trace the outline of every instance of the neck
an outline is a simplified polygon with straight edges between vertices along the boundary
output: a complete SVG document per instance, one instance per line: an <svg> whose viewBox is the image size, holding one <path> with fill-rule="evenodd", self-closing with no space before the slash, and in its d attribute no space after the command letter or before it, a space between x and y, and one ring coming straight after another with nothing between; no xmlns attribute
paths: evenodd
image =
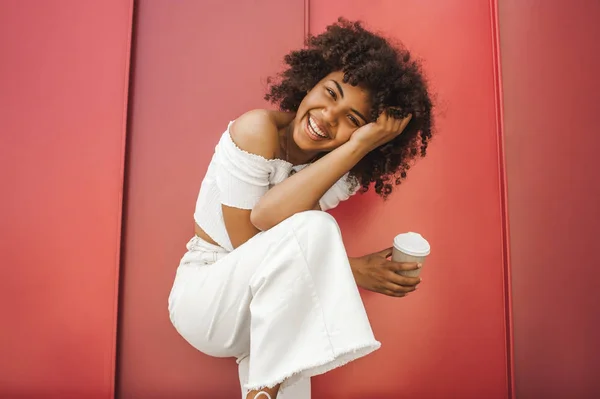
<svg viewBox="0 0 600 399"><path fill-rule="evenodd" d="M280 148L283 159L294 165L300 165L308 163L318 155L318 152L307 152L298 147L293 138L293 121L291 123L280 130Z"/></svg>

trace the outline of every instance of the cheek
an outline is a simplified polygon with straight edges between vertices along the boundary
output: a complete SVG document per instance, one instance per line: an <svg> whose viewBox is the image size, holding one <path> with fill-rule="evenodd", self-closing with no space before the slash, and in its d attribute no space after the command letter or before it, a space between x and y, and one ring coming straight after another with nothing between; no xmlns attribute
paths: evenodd
<svg viewBox="0 0 600 399"><path fill-rule="evenodd" d="M351 137L357 129L355 128L340 127L337 132L336 137L336 142L340 143L340 145L349 141Z"/></svg>
<svg viewBox="0 0 600 399"><path fill-rule="evenodd" d="M301 103L299 109L307 110L318 109L325 107L330 99L323 91L318 88L312 90L306 94Z"/></svg>

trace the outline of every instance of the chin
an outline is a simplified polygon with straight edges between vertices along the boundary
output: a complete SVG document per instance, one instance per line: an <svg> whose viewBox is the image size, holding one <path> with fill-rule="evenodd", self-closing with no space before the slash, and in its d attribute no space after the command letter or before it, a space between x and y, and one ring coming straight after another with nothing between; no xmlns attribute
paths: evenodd
<svg viewBox="0 0 600 399"><path fill-rule="evenodd" d="M297 147L303 151L315 151L316 149L314 145L305 135L300 126L296 126L295 131L294 129L293 139Z"/></svg>

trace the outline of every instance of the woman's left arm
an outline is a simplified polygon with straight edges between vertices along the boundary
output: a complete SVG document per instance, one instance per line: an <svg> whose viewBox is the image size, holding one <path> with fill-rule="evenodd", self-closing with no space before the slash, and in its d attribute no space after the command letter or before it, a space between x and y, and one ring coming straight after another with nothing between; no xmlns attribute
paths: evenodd
<svg viewBox="0 0 600 399"><path fill-rule="evenodd" d="M362 288L389 296L398 297L404 297L409 293L414 291L421 281L421 277L410 277L399 274L404 271L413 271L419 269L422 265L415 263L405 263L395 262L389 259L392 253L392 247L385 250L355 258L349 257L350 266L357 285Z"/></svg>

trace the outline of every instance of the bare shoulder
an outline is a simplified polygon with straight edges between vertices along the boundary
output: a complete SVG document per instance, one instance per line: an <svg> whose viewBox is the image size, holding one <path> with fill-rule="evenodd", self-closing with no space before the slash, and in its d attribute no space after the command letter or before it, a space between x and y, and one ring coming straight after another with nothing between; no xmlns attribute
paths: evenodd
<svg viewBox="0 0 600 399"><path fill-rule="evenodd" d="M277 158L279 153L279 140L278 133L280 126L279 116L275 114L276 111L258 109L247 112L236 119L230 128L229 132L234 143L243 150L263 157L269 159Z"/></svg>

